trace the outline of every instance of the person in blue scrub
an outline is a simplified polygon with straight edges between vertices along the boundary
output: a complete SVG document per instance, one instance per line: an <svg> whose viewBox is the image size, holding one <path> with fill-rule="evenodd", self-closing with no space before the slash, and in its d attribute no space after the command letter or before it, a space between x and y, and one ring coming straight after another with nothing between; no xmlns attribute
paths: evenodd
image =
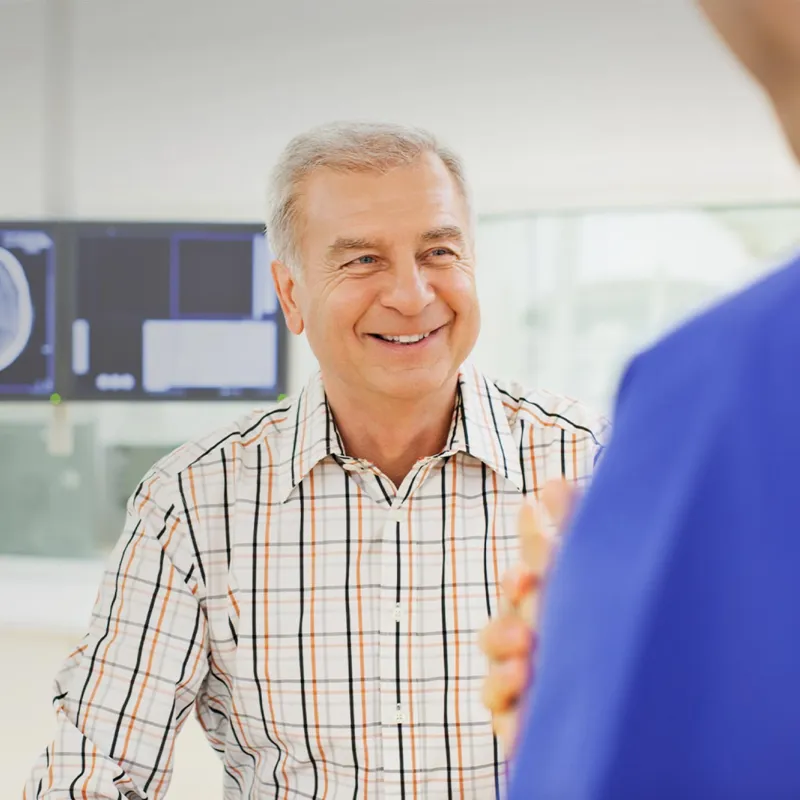
<svg viewBox="0 0 800 800"><path fill-rule="evenodd" d="M591 486L566 525L563 544L547 580L530 698L514 689L531 647L520 614L496 619L482 642L492 664L485 697L496 718L506 720L505 741L512 749L509 800L778 800L800 797L800 420L800 300L800 258L685 325L631 362L619 389L613 434ZM701 0L701 5L728 44L766 89L796 155L800 158L800 2L796 0ZM519 707L522 727L514 737Z"/></svg>

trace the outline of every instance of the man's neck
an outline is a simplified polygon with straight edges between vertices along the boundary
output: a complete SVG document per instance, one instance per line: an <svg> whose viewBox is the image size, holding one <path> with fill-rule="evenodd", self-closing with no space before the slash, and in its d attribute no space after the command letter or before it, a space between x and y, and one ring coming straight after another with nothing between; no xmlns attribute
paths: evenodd
<svg viewBox="0 0 800 800"><path fill-rule="evenodd" d="M437 454L444 449L451 424L456 400L457 378L432 395L426 395L414 400L389 400L385 397L355 397L335 381L325 382L326 395L344 444L347 455L368 461L376 466L398 487L417 461Z"/></svg>

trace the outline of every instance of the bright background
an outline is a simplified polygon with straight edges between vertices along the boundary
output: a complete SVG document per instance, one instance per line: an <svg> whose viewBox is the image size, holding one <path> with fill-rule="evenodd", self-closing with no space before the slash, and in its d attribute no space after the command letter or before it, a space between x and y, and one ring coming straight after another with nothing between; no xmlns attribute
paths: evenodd
<svg viewBox="0 0 800 800"><path fill-rule="evenodd" d="M277 0L0 0L0 219L48 218L217 221L259 221L263 218L264 176L286 139L310 125L334 119L389 120L428 126L462 154L470 170L477 200L480 291L485 324L474 359L490 374L566 393L609 411L620 370L630 354L691 313L769 270L800 244L800 181L767 105L707 28L688 0L494 0L407 0L403 2ZM119 534L123 503L149 465L169 449L240 414L244 405L219 403L84 404L64 409L76 438L70 455L54 455L52 410L28 404L0 404L0 703L6 723L0 727L0 797L16 797L28 765L50 736L49 684L59 661L86 624L104 554ZM170 798L213 797L219 769L192 721L179 744L177 778ZM290 349L290 390L300 387L315 363L304 341L296 340Z"/></svg>

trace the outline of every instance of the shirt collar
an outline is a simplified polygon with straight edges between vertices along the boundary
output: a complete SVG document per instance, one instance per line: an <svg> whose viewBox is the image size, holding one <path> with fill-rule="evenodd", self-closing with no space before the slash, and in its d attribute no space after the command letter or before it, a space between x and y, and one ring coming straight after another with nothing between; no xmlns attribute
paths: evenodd
<svg viewBox="0 0 800 800"><path fill-rule="evenodd" d="M321 374L317 371L298 395L289 408L287 416L287 427L282 437L281 448L282 473L281 478L281 500L285 501L293 490L319 462L329 456L344 459L344 448L330 408L326 399Z"/></svg>
<svg viewBox="0 0 800 800"><path fill-rule="evenodd" d="M451 452L464 452L481 461L494 471L512 482L518 490L522 491L522 477L520 461L511 431L508 415L500 393L496 386L471 364L465 364L460 371L458 386L458 399L449 448Z"/></svg>
<svg viewBox="0 0 800 800"><path fill-rule="evenodd" d="M521 470L502 397L494 384L489 381L472 365L466 364L459 372L456 406L444 456L463 452L485 463L490 469L509 480L520 490L522 486ZM283 466L281 479L282 501L286 500L294 489L318 463L331 456L342 464L352 459L345 454L343 444L327 401L320 372L316 372L288 409L286 428L281 445L281 462Z"/></svg>

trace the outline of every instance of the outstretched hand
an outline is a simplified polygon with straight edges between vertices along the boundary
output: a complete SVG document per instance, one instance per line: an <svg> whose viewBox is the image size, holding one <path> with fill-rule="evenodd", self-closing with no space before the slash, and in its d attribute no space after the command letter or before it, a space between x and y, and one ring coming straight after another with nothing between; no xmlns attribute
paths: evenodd
<svg viewBox="0 0 800 800"><path fill-rule="evenodd" d="M525 502L519 516L520 561L504 575L501 585L502 595L499 613L488 623L481 633L480 644L489 661L488 673L483 685L483 702L492 715L494 731L504 747L507 755L512 754L517 734L520 701L529 682L531 657L535 647L542 582L550 562L554 544L552 537L547 534L547 523L542 512L546 512L551 522L559 531L565 526L573 502L574 488L562 481L556 481L545 486L541 494L541 507L537 509Z"/></svg>

